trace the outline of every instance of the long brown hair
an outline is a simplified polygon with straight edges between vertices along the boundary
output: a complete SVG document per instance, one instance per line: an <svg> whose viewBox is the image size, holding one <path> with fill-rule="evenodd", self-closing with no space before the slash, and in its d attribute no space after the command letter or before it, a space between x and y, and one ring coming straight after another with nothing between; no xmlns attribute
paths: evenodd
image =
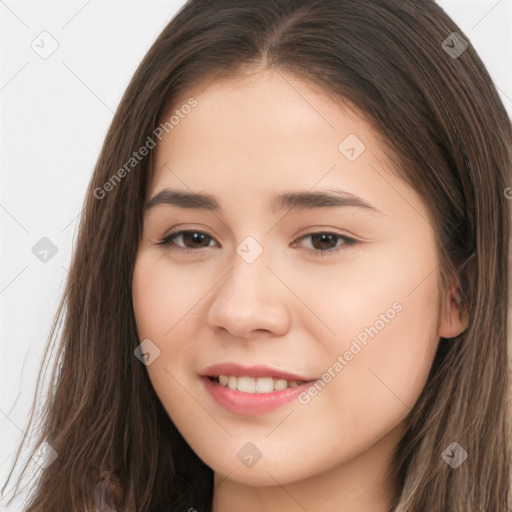
<svg viewBox="0 0 512 512"><path fill-rule="evenodd" d="M131 278L142 229L143 204L152 169L152 155L142 159L109 188L104 185L147 142L172 104L193 86L240 73L254 65L290 72L317 85L329 96L355 105L380 133L401 177L422 195L436 229L443 288L454 275L460 278L462 305L470 315L467 330L451 340L441 340L426 386L407 418L407 429L396 450L393 476L397 484L392 512L506 512L510 507L510 414L507 407L509 350L507 346L510 221L509 203L505 190L512 185L512 137L510 121L490 77L467 37L433 0L198 0L188 2L162 32L136 71L113 118L87 192L67 285L48 340L48 355L58 331L58 319L64 318L60 339L34 452L45 440L59 456L41 472L26 510L32 512L91 510L91 495L98 491L98 481L107 482L112 491L106 499L114 510L148 512L161 503L172 505L186 489L201 488L210 497L197 510L210 511L213 473L193 452L175 428L155 394L144 366L133 354L139 344L132 306ZM440 457L452 442L458 442L470 456L455 470Z"/></svg>

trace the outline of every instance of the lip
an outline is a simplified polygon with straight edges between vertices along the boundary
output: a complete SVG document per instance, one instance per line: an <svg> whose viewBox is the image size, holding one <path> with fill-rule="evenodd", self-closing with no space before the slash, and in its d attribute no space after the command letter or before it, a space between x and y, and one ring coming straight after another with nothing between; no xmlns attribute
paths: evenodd
<svg viewBox="0 0 512 512"><path fill-rule="evenodd" d="M230 412L235 414L248 416L269 413L290 402L295 399L312 385L311 381L306 382L280 391L274 391L270 393L247 393L225 387L214 380L206 376L201 376L201 379L207 391L219 405Z"/></svg>
<svg viewBox="0 0 512 512"><path fill-rule="evenodd" d="M230 362L225 362L207 367L200 374L201 379L207 391L220 406L234 414L243 415L255 415L268 413L296 399L300 394L311 386L318 378L296 374L264 365L246 365ZM255 378L262 377L272 377L276 379L284 379L288 381L305 381L302 383L287 389L268 393L246 393L228 388L211 379L211 377L218 377L219 375L234 376L247 376Z"/></svg>
<svg viewBox="0 0 512 512"><path fill-rule="evenodd" d="M200 374L201 377L218 377L219 375L234 376L247 376L255 378L260 377L272 377L278 379L282 379L290 381L313 381L318 379L317 377L303 376L286 371L281 370L262 365L255 365L247 366L236 363L228 362L213 365L204 369Z"/></svg>

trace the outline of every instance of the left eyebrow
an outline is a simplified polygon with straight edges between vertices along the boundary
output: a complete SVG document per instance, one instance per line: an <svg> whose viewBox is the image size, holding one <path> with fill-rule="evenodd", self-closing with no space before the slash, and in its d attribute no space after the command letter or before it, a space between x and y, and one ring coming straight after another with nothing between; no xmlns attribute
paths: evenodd
<svg viewBox="0 0 512 512"><path fill-rule="evenodd" d="M370 212L382 214L380 210L364 199L345 191L333 189L324 191L312 192L288 192L272 197L270 204L270 211L273 213L289 208L307 209L333 207L356 207ZM146 211L158 205L163 204L172 205L183 208L203 209L211 211L220 211L222 208L220 202L213 196L209 194L193 193L177 190L167 189L163 189L148 201L145 207Z"/></svg>
<svg viewBox="0 0 512 512"><path fill-rule="evenodd" d="M316 192L288 192L272 198L270 210L274 212L288 208L311 209L315 208L336 207L356 207L366 210L370 212L382 214L379 209L364 199L345 191L334 189Z"/></svg>

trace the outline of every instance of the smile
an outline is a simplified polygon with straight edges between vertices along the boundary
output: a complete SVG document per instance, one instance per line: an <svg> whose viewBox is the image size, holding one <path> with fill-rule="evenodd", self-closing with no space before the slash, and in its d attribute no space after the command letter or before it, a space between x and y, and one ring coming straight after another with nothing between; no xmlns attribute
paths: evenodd
<svg viewBox="0 0 512 512"><path fill-rule="evenodd" d="M234 376L220 375L217 377L209 377L221 385L232 390L237 390L244 393L255 394L262 394L271 393L275 391L281 391L288 388L294 387L303 383L304 381L278 379L271 377L263 377L255 378L248 376Z"/></svg>
<svg viewBox="0 0 512 512"><path fill-rule="evenodd" d="M312 381L289 381L267 377L254 378L245 376L222 376L216 377L210 376L201 378L208 395L220 406L225 410L233 414L249 416L269 413L296 400L300 393L304 392L312 385ZM230 382L233 387L237 385L235 389L230 388ZM218 382L221 377L224 384ZM257 391L257 386L262 391Z"/></svg>

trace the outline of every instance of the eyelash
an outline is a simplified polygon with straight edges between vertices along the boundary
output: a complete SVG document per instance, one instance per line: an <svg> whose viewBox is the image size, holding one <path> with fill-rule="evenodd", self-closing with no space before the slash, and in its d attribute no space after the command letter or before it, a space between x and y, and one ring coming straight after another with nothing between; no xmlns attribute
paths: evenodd
<svg viewBox="0 0 512 512"><path fill-rule="evenodd" d="M349 246L353 246L359 242L352 238L332 232L324 231L319 231L306 234L300 237L299 240L316 235L331 235L335 237L339 240L343 240L343 243L337 248L326 250L304 249L299 247L299 250L313 253L314 257L325 257L335 255ZM175 238L188 233L204 235L211 240L215 240L206 233L198 230L182 230L180 231L171 232L163 237L156 245L165 246L171 246ZM173 250L178 250L185 253L197 253L199 250L209 248L207 247L202 247L195 249L179 247L174 244Z"/></svg>

